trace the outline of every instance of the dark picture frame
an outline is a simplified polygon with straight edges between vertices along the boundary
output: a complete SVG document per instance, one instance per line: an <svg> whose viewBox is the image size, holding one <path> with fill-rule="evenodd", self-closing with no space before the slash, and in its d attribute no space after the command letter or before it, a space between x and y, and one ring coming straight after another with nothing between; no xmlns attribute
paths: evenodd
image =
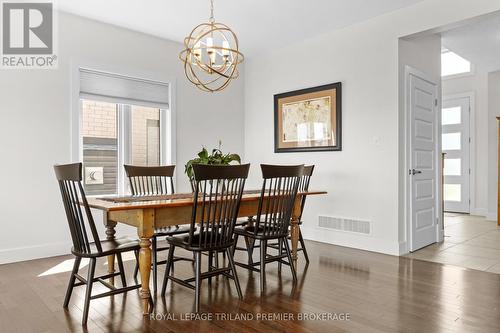
<svg viewBox="0 0 500 333"><path fill-rule="evenodd" d="M274 153L325 151L342 151L342 82L337 82L330 84L287 92L274 95Z"/></svg>

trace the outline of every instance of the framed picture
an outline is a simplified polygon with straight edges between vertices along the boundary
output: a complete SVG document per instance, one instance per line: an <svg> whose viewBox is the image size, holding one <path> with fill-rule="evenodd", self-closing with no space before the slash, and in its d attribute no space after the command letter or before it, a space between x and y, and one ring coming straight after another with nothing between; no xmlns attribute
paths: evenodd
<svg viewBox="0 0 500 333"><path fill-rule="evenodd" d="M274 95L275 147L275 153L290 152L327 151L341 151L341 82L331 84Z"/></svg>

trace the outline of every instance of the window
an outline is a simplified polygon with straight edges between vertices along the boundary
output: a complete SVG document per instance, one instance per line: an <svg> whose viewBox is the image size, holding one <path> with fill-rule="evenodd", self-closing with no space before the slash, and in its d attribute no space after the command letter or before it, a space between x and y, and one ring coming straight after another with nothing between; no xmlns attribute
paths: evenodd
<svg viewBox="0 0 500 333"><path fill-rule="evenodd" d="M126 194L130 193L129 185L123 169L123 164L129 164L145 166L154 166L170 163L168 142L169 124L168 86L165 84L120 76L113 74L84 70L80 70L80 126L79 130L80 154L83 161L83 184L87 194L92 195Z"/></svg>
<svg viewBox="0 0 500 333"><path fill-rule="evenodd" d="M461 184L444 184L444 200L447 201L453 201L460 202L461 200Z"/></svg>
<svg viewBox="0 0 500 333"><path fill-rule="evenodd" d="M89 100L81 100L82 109L81 136L83 161L84 167L84 186L87 194L111 194L118 193L118 120L118 104L108 103Z"/></svg>
<svg viewBox="0 0 500 333"><path fill-rule="evenodd" d="M461 124L461 114L462 110L460 106L456 106L458 107L444 108L442 110L442 125L448 125Z"/></svg>
<svg viewBox="0 0 500 333"><path fill-rule="evenodd" d="M442 150L460 150L461 148L461 134L460 132L457 132L453 133L443 133L442 136Z"/></svg>
<svg viewBox="0 0 500 333"><path fill-rule="evenodd" d="M460 176L461 174L461 159L459 158L445 158L444 161L444 175L447 176Z"/></svg>
<svg viewBox="0 0 500 333"><path fill-rule="evenodd" d="M457 54L447 49L443 49L441 53L441 69L442 73L441 74L443 77L469 73L473 72L472 71L472 67L471 62L463 58Z"/></svg>

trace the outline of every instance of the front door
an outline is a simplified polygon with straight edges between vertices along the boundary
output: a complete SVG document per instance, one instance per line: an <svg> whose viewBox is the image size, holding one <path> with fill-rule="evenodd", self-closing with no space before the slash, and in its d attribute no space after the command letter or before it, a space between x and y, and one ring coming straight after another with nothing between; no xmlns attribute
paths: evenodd
<svg viewBox="0 0 500 333"><path fill-rule="evenodd" d="M413 74L409 74L408 104L410 113L410 125L411 147L410 168L407 175L412 178L410 182L411 190L411 239L410 250L414 251L431 244L437 241L437 134L437 85L425 79Z"/></svg>
<svg viewBox="0 0 500 333"><path fill-rule="evenodd" d="M443 99L442 118L442 151L446 153L444 163L444 210L452 212L470 213L470 198L469 194L470 180L470 141L469 130L470 97L460 97L462 98Z"/></svg>

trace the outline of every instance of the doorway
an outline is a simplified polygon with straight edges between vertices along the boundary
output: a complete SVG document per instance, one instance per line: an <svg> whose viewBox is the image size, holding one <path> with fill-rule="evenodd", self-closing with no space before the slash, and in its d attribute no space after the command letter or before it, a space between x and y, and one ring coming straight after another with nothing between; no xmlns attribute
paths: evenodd
<svg viewBox="0 0 500 333"><path fill-rule="evenodd" d="M470 213L470 183L471 167L470 158L471 144L470 125L471 103L471 96L465 95L460 96L447 96L443 97L442 108L442 151L445 155L444 160L444 185L443 189L444 205L444 210L447 212Z"/></svg>

